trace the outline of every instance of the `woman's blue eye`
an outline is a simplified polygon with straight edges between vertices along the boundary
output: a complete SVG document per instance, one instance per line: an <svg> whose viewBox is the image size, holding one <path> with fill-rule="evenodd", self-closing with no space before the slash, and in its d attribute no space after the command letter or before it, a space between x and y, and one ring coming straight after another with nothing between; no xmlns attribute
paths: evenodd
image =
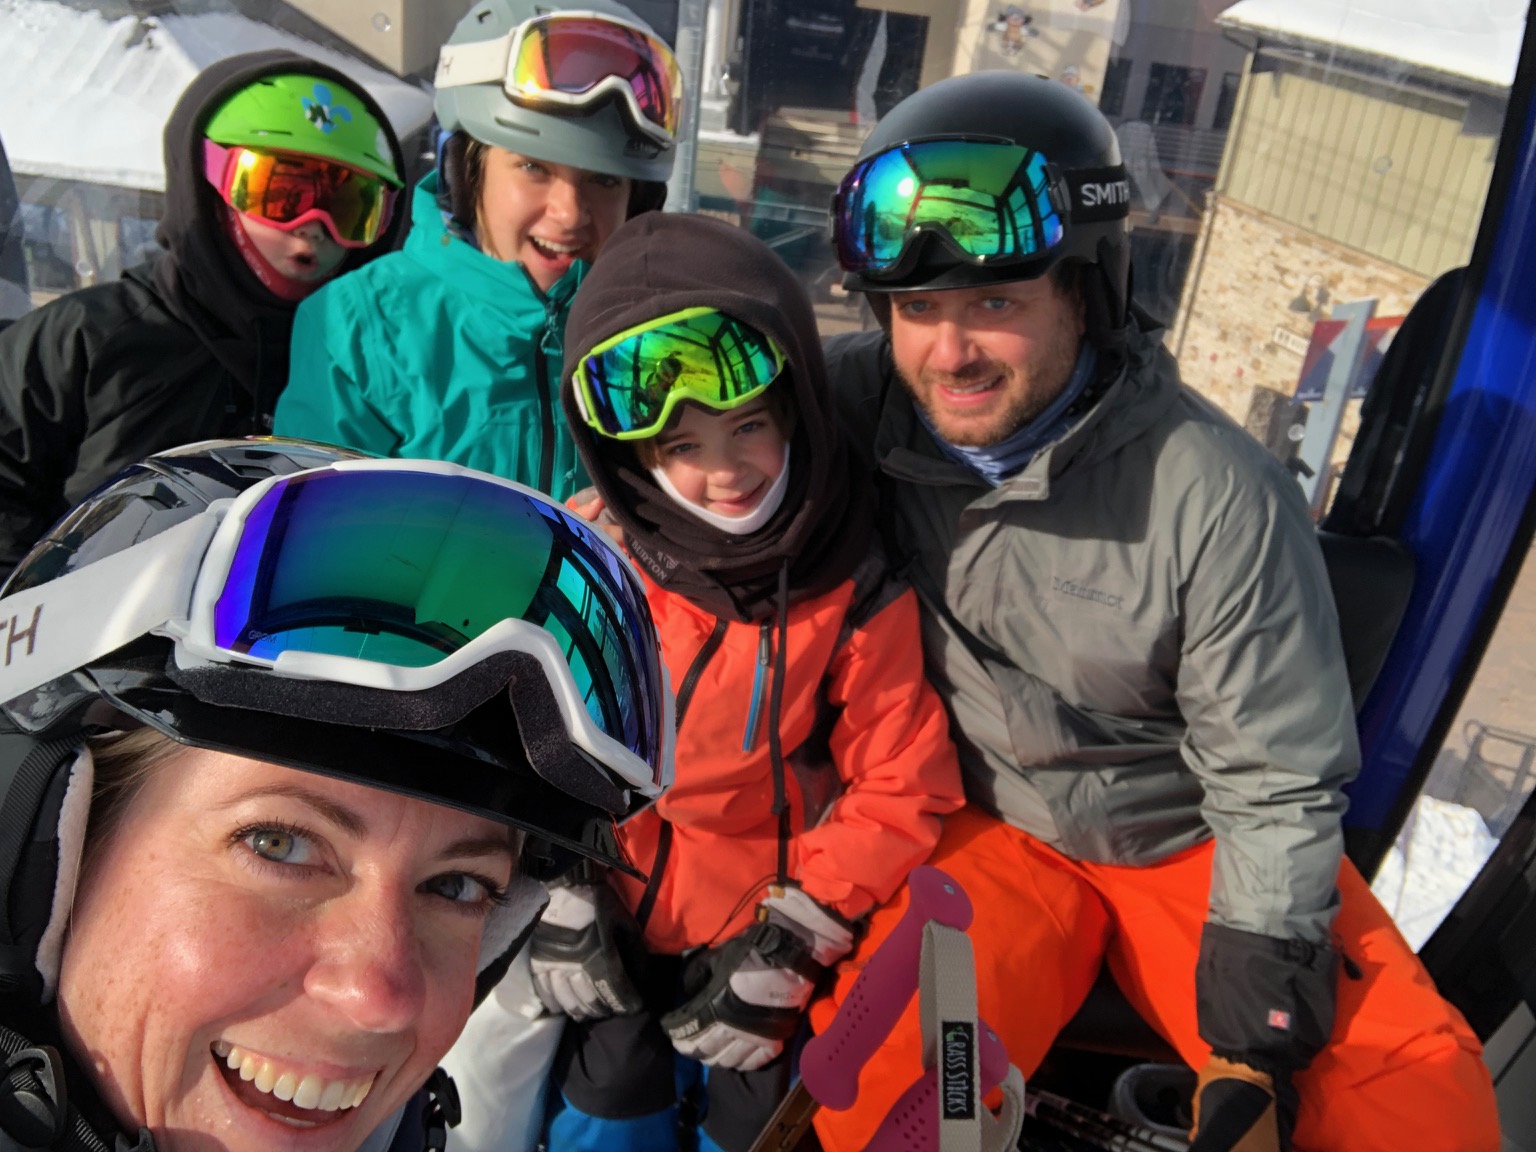
<svg viewBox="0 0 1536 1152"><path fill-rule="evenodd" d="M277 863L295 865L306 865L312 863L314 848L307 838L294 832L278 828L264 828L250 831L243 839L252 852L263 859Z"/></svg>

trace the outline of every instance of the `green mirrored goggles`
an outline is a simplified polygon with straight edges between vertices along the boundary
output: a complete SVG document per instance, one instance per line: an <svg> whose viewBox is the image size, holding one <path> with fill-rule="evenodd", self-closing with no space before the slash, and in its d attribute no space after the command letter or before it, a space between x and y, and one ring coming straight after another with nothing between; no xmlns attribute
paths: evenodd
<svg viewBox="0 0 1536 1152"><path fill-rule="evenodd" d="M631 328L600 343L576 365L572 378L584 421L601 435L621 440L647 438L660 433L678 404L693 400L719 411L730 410L757 398L782 371L786 357L770 338L749 325L708 307L692 307Z"/></svg>

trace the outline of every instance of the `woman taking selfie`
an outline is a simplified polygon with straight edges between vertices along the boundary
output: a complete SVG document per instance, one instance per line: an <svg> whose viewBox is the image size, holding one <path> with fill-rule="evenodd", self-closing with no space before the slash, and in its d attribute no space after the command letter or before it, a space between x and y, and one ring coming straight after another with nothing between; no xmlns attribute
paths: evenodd
<svg viewBox="0 0 1536 1152"><path fill-rule="evenodd" d="M504 481L449 465L353 459L309 445L273 441L211 442L149 458L77 508L25 559L0 599L10 660L0 657L0 822L0 1046L10 1062L0 1093L0 1146L91 1150L405 1152L441 1147L458 1105L436 1064L532 926L546 898L538 879L582 855L625 870L613 823L658 796L670 779L670 708L639 583L606 540L553 504Z"/></svg>

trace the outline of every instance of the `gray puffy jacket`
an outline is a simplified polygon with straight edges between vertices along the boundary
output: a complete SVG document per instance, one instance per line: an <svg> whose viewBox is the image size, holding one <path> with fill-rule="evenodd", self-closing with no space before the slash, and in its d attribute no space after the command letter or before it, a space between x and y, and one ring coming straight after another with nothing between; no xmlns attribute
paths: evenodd
<svg viewBox="0 0 1536 1152"><path fill-rule="evenodd" d="M1322 1032L1273 1064L1304 1065L1331 1024L1332 957L1328 946L1342 846L1343 787L1359 768L1359 750L1335 607L1307 508L1295 481L1241 428L1182 384L1156 330L1131 337L1129 364L1063 437L997 489L941 454L891 373L888 345L880 332L835 338L826 353L849 436L878 470L887 542L924 601L927 671L950 709L971 800L1073 858L1120 864L1147 864L1215 835L1216 851L1200 983L1202 1031L1218 1051L1254 1056L1271 1003L1232 1006L1209 982L1291 985L1302 974L1329 1003L1297 1006ZM1225 1029L1213 1017L1240 1017Z"/></svg>

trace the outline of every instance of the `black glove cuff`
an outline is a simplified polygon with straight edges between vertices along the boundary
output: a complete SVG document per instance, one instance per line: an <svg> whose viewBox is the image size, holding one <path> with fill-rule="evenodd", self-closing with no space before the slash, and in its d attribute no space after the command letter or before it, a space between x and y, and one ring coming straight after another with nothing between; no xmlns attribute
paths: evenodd
<svg viewBox="0 0 1536 1152"><path fill-rule="evenodd" d="M529 940L529 953L532 960L579 964L586 972L609 1008L617 1014L626 1015L640 1011L644 1004L636 983L646 968L646 958L638 925L613 890L599 877L593 886L594 922L580 929L559 927L540 920Z"/></svg>
<svg viewBox="0 0 1536 1152"><path fill-rule="evenodd" d="M730 988L730 977L758 950L756 946L770 925L757 924L720 946L690 957L684 970L684 991L689 999L660 1019L661 1026L673 1040L684 1040L719 1022L763 1038L788 1041L798 1029L802 1014L800 1010L768 1007L746 1003Z"/></svg>
<svg viewBox="0 0 1536 1152"><path fill-rule="evenodd" d="M1334 1018L1338 957L1330 946L1283 940L1207 922L1203 930L1196 976L1196 991L1199 1032L1217 1055L1277 1077L1305 1068L1328 1041Z"/></svg>

